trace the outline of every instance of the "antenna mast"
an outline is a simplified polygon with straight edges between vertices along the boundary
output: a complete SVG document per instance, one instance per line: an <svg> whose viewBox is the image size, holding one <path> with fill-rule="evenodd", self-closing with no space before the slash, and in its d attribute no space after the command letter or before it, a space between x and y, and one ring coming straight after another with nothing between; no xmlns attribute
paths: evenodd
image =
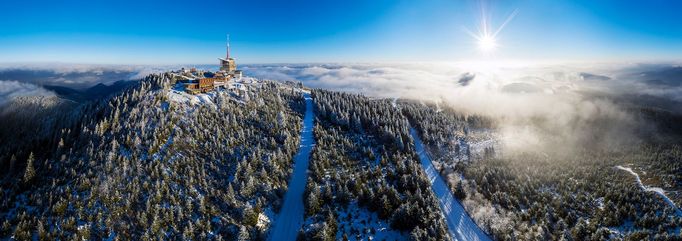
<svg viewBox="0 0 682 241"><path fill-rule="evenodd" d="M229 60L230 56L230 41L229 34L227 34L227 46L226 44L227 49L226 60Z"/></svg>

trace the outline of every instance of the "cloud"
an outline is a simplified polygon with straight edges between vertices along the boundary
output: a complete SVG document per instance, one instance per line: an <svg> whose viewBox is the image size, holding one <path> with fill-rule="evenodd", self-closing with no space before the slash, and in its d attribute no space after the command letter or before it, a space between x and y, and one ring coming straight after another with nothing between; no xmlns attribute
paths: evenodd
<svg viewBox="0 0 682 241"><path fill-rule="evenodd" d="M86 88L101 83L107 84L121 80L135 80L140 79L151 73L157 73L180 68L180 66L156 66L134 65L101 65L79 64L49 63L37 63L35 64L8 64L0 65L0 79L9 80L13 80L40 85L53 85L64 86L74 88Z"/></svg>
<svg viewBox="0 0 682 241"><path fill-rule="evenodd" d="M656 76L650 71L654 66L644 69L640 65L628 66L617 65L577 66L558 65L554 66L525 66L521 67L460 65L456 64L356 64L352 65L322 64L320 65L251 65L243 67L247 75L274 80L298 80L311 87L363 93L374 97L401 97L432 100L451 99L455 104L461 101L464 109L471 109L477 112L492 108L495 113L501 113L492 106L498 105L496 98L504 99L508 98L517 99L542 98L560 101L562 99L577 100L577 96L590 97L586 92L608 95L649 95L679 101L682 96L681 78L682 72L677 77L676 86L668 68L680 68L674 66L656 65L657 72L666 74L663 81L651 80L645 76ZM656 85L651 82L666 83L669 85ZM646 73L641 76L636 73Z"/></svg>
<svg viewBox="0 0 682 241"><path fill-rule="evenodd" d="M537 65L515 66L476 64L419 63L415 64L354 64L350 65L332 64L308 65L253 65L244 67L246 74L261 78L280 80L298 80L310 87L360 93L379 98L406 98L447 104L461 112L490 116L499 120L502 140L508 148L521 150L523 146L533 149L565 148L571 149L582 143L597 142L605 148L637 141L632 129L646 129L637 117L630 114L626 108L631 105L664 108L677 112L682 111L675 103L682 101L682 89L679 84L682 74L676 75L678 66L666 65ZM652 81L650 76L656 76L662 81ZM657 101L643 101L652 98Z"/></svg>
<svg viewBox="0 0 682 241"><path fill-rule="evenodd" d="M3 105L9 101L17 97L24 96L53 96L56 94L52 92L33 84L20 82L16 81L0 81L0 105Z"/></svg>

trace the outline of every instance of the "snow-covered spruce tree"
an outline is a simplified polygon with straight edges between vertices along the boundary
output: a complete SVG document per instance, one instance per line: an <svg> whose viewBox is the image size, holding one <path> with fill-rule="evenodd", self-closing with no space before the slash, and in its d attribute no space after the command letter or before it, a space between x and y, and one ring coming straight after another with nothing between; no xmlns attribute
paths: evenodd
<svg viewBox="0 0 682 241"><path fill-rule="evenodd" d="M32 152L31 152L26 162L26 168L23 177L23 182L25 183L29 183L32 181L36 174L36 172L34 168L34 156Z"/></svg>

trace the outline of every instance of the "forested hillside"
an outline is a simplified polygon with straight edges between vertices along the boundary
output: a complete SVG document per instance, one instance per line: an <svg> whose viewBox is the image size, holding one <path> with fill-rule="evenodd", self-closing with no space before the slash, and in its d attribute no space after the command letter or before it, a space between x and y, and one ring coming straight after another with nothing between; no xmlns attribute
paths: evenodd
<svg viewBox="0 0 682 241"><path fill-rule="evenodd" d="M75 107L44 106L27 109L8 109L3 122L27 122L31 124L2 125L3 166L12 166L3 172L0 212L2 219L1 236L24 240L36 237L41 240L70 239L97 239L113 238L138 240L161 239L258 239L268 227L257 222L267 210L277 211L290 173L291 157L297 148L302 99L299 93L271 82L266 82L251 91L257 101L241 102L224 93L215 94L216 106L179 104L168 99L168 88L173 84L168 74L148 76L137 84L109 98Z"/></svg>
<svg viewBox="0 0 682 241"><path fill-rule="evenodd" d="M680 172L679 165L682 157L679 146L663 143L644 143L623 149L615 148L608 150L592 147L588 143L570 153L539 149L533 151L517 152L506 150L492 137L488 140L481 138L496 130L495 122L482 117L467 116L450 109L438 111L436 106L411 102L401 103L403 112L408 116L430 148L432 155L437 157L440 174L449 179L452 192L461 200L473 218L497 240L679 240L682 221L679 209ZM638 185L634 176L624 170L623 166L630 167L642 174L645 189ZM663 188L677 206L670 205L653 187ZM648 133L652 135L666 136L660 133Z"/></svg>
<svg viewBox="0 0 682 241"><path fill-rule="evenodd" d="M299 150L301 123L305 108L301 84L255 80L242 83L244 93L217 90L204 94L192 95L176 90L173 74L153 74L114 94L91 101L79 103L55 97L19 97L4 105L0 112L0 162L3 166L0 196L0 239L32 240L103 239L141 240L266 240L273 221L278 216L292 173L293 156ZM303 201L306 217L297 237L302 240L442 240L451 238L439 203L443 195L435 195L418 157L410 130L421 138L436 170L448 183L450 189L477 225L495 240L679 240L682 223L680 174L682 151L676 142L660 142L678 137L657 133L661 138L645 138L626 148L601 149L597 143L605 139L596 133L593 141L572 149L527 149L516 151L502 145L499 120L483 116L465 114L451 108L409 100L376 99L357 94L314 89L312 93L315 143L309 160L308 175ZM598 120L595 131L608 124L608 120Z"/></svg>
<svg viewBox="0 0 682 241"><path fill-rule="evenodd" d="M172 88L174 82L171 74L151 75L117 94L96 101L79 104L54 97L50 99L27 97L5 107L2 132L3 164L10 167L3 174L0 213L3 217L0 235L21 240L36 238L42 240L65 239L180 239L255 240L264 239L282 203L291 171L292 157L298 148L301 121L304 105L298 85L261 81L249 87L248 100L224 91L211 93L209 103L186 102ZM316 90L313 94L316 117L315 137L318 142L313 152L305 198L306 222L299 237L317 240L380 237L389 239L442 240L448 235L434 195L414 153L407 120L388 100L377 100L358 95Z"/></svg>
<svg viewBox="0 0 682 241"><path fill-rule="evenodd" d="M410 237L413 240L444 240L448 235L436 199L431 190L429 181L424 174L414 151L409 133L409 124L406 118L392 106L390 100L377 100L359 95L320 90L314 90L313 95L316 104L317 120L315 131L317 142L310 165L310 176L305 193L306 223L300 235L312 240L367 239L372 237L390 240Z"/></svg>

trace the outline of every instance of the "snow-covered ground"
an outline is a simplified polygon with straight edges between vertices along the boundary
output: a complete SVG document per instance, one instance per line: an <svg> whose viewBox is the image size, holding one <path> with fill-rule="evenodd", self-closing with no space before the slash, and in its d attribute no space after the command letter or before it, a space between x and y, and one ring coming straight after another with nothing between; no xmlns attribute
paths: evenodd
<svg viewBox="0 0 682 241"><path fill-rule="evenodd" d="M307 173L309 162L310 154L315 144L313 133L313 121L314 119L312 99L309 93L303 93L306 104L306 110L303 122L303 127L301 131L301 143L298 152L294 158L294 166L291 179L289 183L288 191L285 196L283 205L279 214L271 230L269 237L270 240L296 240L298 231L302 226L304 219L303 195L307 179Z"/></svg>
<svg viewBox="0 0 682 241"><path fill-rule="evenodd" d="M413 127L409 132L414 140L415 147L420 159L422 165L432 185L432 189L439 200L440 207L448 226L451 237L455 240L491 240L476 224L466 212L463 207L450 191L446 183L435 169L423 146L422 141Z"/></svg>
<svg viewBox="0 0 682 241"><path fill-rule="evenodd" d="M467 138L466 143L473 158L479 158L484 156L486 148L493 148L496 152L500 152L502 148L502 144L499 136L495 132L494 130L488 129L474 129L470 130Z"/></svg>
<svg viewBox="0 0 682 241"><path fill-rule="evenodd" d="M212 106L216 106L213 100L215 96L215 92L211 92L204 94L204 93L193 95L180 90L174 89L168 90L167 96L170 101L178 103L182 103L192 105L203 104L207 104Z"/></svg>
<svg viewBox="0 0 682 241"><path fill-rule="evenodd" d="M356 202L352 202L346 209L339 211L337 219L338 227L336 238L336 240L343 240L343 235L346 234L349 240L409 240L406 233L397 231L390 228L390 224L387 220L383 220L378 217L377 213L369 211L366 209L358 206Z"/></svg>
<svg viewBox="0 0 682 241"><path fill-rule="evenodd" d="M235 101L241 103L248 101L250 89L257 89L262 88L263 82L250 77L244 77L236 81L229 81L226 89L220 88L205 93L191 94L186 92L184 84L178 83L166 93L168 99L172 102L190 105L206 105L216 107L216 97L221 93L227 93L230 98ZM246 92L245 96L241 96L240 92Z"/></svg>
<svg viewBox="0 0 682 241"><path fill-rule="evenodd" d="M619 165L615 167L619 169L626 171L635 176L636 180L638 186L646 191L653 192L657 194L667 203L675 210L677 216L678 216L682 217L682 212L675 204L665 193L665 192L662 188L656 187L652 187L644 185L641 180L638 174L628 167L624 167Z"/></svg>

